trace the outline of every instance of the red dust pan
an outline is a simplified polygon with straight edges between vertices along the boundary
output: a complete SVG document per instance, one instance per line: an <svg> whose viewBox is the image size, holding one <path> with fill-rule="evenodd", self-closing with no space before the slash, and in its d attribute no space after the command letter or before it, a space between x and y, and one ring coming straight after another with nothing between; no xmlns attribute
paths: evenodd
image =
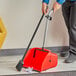
<svg viewBox="0 0 76 76"><path fill-rule="evenodd" d="M53 53L49 50L44 48L46 34L47 30L46 32L47 28L47 26L50 19L51 21L52 17L50 17L52 12L54 11L52 9L46 17L46 23L44 35L43 45L42 48L35 48L29 49L30 46L34 38L37 31L44 16L44 13L42 16L38 24L32 37L27 48L23 57L16 66L16 69L19 71L21 71L22 67L28 68L32 68L32 69L40 72L51 68L56 67L58 62L58 58L57 54Z"/></svg>
<svg viewBox="0 0 76 76"><path fill-rule="evenodd" d="M49 52L51 51L46 49L42 50L42 48L33 48L29 50L26 55L23 62L24 62L23 67L29 68L27 67L34 68L32 69L40 72L46 70L50 68L56 67L57 65L57 58L58 58L56 54Z"/></svg>

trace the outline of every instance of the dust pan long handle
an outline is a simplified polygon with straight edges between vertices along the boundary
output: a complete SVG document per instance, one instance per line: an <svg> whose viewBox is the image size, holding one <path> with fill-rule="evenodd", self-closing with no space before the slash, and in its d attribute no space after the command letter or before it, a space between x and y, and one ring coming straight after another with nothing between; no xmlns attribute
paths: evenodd
<svg viewBox="0 0 76 76"><path fill-rule="evenodd" d="M45 26L44 35L43 41L42 50L44 50L44 48L46 37L48 28L49 22L49 20L52 20L51 14L53 13L53 9L51 9L48 14L47 16L46 14L46 22Z"/></svg>
<svg viewBox="0 0 76 76"><path fill-rule="evenodd" d="M43 41L42 50L44 50L44 48L46 37L47 32L48 28L48 23L49 23L48 19L46 19L46 23L44 33Z"/></svg>

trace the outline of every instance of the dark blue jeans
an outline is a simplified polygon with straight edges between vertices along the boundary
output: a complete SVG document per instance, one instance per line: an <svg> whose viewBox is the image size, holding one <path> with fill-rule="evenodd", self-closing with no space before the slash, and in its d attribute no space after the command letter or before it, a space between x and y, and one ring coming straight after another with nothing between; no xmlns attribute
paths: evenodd
<svg viewBox="0 0 76 76"><path fill-rule="evenodd" d="M69 50L67 50L75 54L76 54L76 1L69 1L67 0L62 6L62 11L65 22L68 30L69 38Z"/></svg>

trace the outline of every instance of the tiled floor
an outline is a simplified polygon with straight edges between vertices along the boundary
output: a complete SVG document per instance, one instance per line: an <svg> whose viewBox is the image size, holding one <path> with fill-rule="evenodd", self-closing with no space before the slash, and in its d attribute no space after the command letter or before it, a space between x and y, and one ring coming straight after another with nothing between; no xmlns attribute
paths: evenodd
<svg viewBox="0 0 76 76"><path fill-rule="evenodd" d="M29 73L25 72L25 68L24 70L23 68L21 72L18 72L15 68L16 64L18 63L19 59L21 59L22 56L6 56L4 57L0 57L0 75L8 75L21 74L27 74ZM58 65L56 68L54 68L47 70L41 73L48 72L54 72L67 71L74 71L72 70L76 71L76 62L74 63L67 64L63 63L64 59L65 58L59 58ZM32 73L38 73L34 71L33 71Z"/></svg>

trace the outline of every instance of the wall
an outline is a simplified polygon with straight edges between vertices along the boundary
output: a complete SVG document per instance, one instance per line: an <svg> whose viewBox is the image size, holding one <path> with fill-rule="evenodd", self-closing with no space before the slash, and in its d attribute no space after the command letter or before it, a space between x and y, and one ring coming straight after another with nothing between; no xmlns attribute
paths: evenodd
<svg viewBox="0 0 76 76"><path fill-rule="evenodd" d="M3 49L12 48L26 48L33 33L40 18L42 13L41 12L41 0L0 0L0 15L3 20L4 23L7 30L7 34L8 32L7 37L5 43L4 41ZM46 45L45 45L46 47L59 46L64 46L68 45L68 38L67 29L66 29L64 21L62 15L61 10L57 11L53 16L53 20L50 22L47 34ZM38 47L42 46L43 37L45 22L45 17L39 29L33 42L31 46L32 47L38 46Z"/></svg>

